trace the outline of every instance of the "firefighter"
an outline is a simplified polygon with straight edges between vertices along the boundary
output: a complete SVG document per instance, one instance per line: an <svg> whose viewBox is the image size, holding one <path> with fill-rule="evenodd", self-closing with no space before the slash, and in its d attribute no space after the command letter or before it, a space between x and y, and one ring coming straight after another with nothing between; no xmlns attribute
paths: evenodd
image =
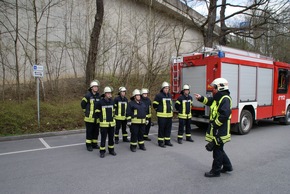
<svg viewBox="0 0 290 194"><path fill-rule="evenodd" d="M86 127L86 146L88 151L93 151L93 149L97 149L99 148L98 144L99 128L99 120L95 118L95 113L96 105L100 98L98 91L99 89L99 85L100 85L98 80L95 80L90 83L90 88L89 86L88 91L82 99L81 104L81 106L85 115L84 119Z"/></svg>
<svg viewBox="0 0 290 194"><path fill-rule="evenodd" d="M213 97L206 97L199 94L195 94L195 98L199 101L206 105L210 107L211 114L210 115L210 123L208 128L206 134L205 140L209 142L206 146L207 151L213 151L213 160L212 169L208 172L205 173L205 177L219 177L221 173L229 172L233 170L230 160L224 150L224 144L231 140L230 131L230 127L231 111L232 101L230 95L228 83L227 79L221 78L217 78L210 84L213 88Z"/></svg>
<svg viewBox="0 0 290 194"><path fill-rule="evenodd" d="M115 144L118 144L119 142L119 131L121 127L122 129L123 142L129 142L128 138L128 134L126 130L127 121L126 118L126 112L128 103L128 99L125 97L126 93L126 88L124 87L120 87L119 90L118 96L114 99L115 113L116 126L115 131Z"/></svg>
<svg viewBox="0 0 290 194"><path fill-rule="evenodd" d="M142 102L146 105L147 109L147 113L148 111L146 118L147 116L148 123L145 128L144 139L144 140L148 141L152 141L151 140L148 135L149 135L149 133L151 125L151 101L148 96L149 92L149 90L145 88L142 88L141 91L141 96L142 94L141 98Z"/></svg>
<svg viewBox="0 0 290 194"><path fill-rule="evenodd" d="M167 82L162 82L162 87L159 94L156 95L154 100L153 103L153 107L156 111L157 112L158 124L158 145L163 148L167 146L173 146L173 145L170 141L171 132L172 126L172 121L173 113L172 104L172 100L171 96L169 92L169 83Z"/></svg>
<svg viewBox="0 0 290 194"><path fill-rule="evenodd" d="M100 121L101 141L100 148L100 157L103 158L105 157L106 147L106 139L108 135L108 150L110 155L116 156L116 152L114 150L114 128L116 124L115 122L114 115L114 103L112 99L112 88L108 86L104 88L104 92L101 97L102 97L100 101L97 104L96 112L98 117Z"/></svg>
<svg viewBox="0 0 290 194"><path fill-rule="evenodd" d="M130 149L132 152L136 152L137 144L138 141L139 148L144 151L146 151L145 145L144 142L143 137L145 130L145 125L148 125L149 122L146 117L147 113L147 109L146 104L141 101L141 95L140 90L136 89L132 92L131 102L130 100L127 111L128 125L129 127L130 125L131 136Z"/></svg>
<svg viewBox="0 0 290 194"><path fill-rule="evenodd" d="M189 95L190 91L190 86L187 84L185 84L181 92L180 91L181 95L177 100L175 104L175 107L178 112L179 123L178 136L177 140L179 144L182 144L183 137L184 131L184 126L186 129L185 131L186 141L193 142L193 140L191 137L191 131L190 133L191 128L190 127L192 114L191 116L192 98L193 97Z"/></svg>

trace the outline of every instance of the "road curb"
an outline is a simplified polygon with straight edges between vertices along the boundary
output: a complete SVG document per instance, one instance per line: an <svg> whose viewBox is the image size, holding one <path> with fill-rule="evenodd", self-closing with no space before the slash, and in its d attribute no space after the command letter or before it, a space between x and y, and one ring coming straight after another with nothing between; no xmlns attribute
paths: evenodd
<svg viewBox="0 0 290 194"><path fill-rule="evenodd" d="M37 138L46 137L55 136L68 135L72 134L85 133L85 129L79 129L75 130L69 130L53 132L48 132L32 134L28 134L15 136L10 136L0 137L0 142L7 141L19 140L26 139Z"/></svg>

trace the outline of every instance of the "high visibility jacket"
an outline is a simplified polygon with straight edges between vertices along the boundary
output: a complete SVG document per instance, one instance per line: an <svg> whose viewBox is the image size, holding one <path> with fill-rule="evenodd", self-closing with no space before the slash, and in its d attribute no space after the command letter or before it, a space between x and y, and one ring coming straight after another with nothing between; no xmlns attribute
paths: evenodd
<svg viewBox="0 0 290 194"><path fill-rule="evenodd" d="M208 130L207 129L205 140L209 142L213 141L214 140L218 145L216 138L216 137L220 137L223 143L225 143L231 140L230 129L230 125L232 102L229 91L225 90L227 91L223 91L219 92L212 97L207 98L202 96L199 100L201 102L206 105L210 106L210 124Z"/></svg>
<svg viewBox="0 0 290 194"><path fill-rule="evenodd" d="M191 108L193 104L193 101L191 96L190 95L186 96L184 95L180 95L175 104L175 107L178 112L178 118L185 119L191 119L192 116L191 112Z"/></svg>
<svg viewBox="0 0 290 194"><path fill-rule="evenodd" d="M129 102L127 112L127 120L133 124L145 124L146 122L147 109L146 104L141 101L140 100L138 104L135 100L133 100Z"/></svg>
<svg viewBox="0 0 290 194"><path fill-rule="evenodd" d="M85 115L84 121L86 122L95 123L95 122L99 123L99 121L100 120L96 119L95 111L97 102L101 99L100 98L99 93L94 94L90 91L88 91L84 97L83 97L81 102L81 106Z"/></svg>
<svg viewBox="0 0 290 194"><path fill-rule="evenodd" d="M114 103L112 99L107 99L103 98L97 103L97 107L96 110L97 116L100 120L100 127L113 127L116 125L114 117Z"/></svg>
<svg viewBox="0 0 290 194"><path fill-rule="evenodd" d="M125 97L122 98L121 96L117 96L114 100L115 115L115 119L118 120L126 120L126 112L128 104L128 99Z"/></svg>
<svg viewBox="0 0 290 194"><path fill-rule="evenodd" d="M142 102L146 105L147 109L147 118L151 118L152 114L151 116L151 101L147 96L146 98L142 97L141 98Z"/></svg>
<svg viewBox="0 0 290 194"><path fill-rule="evenodd" d="M154 100L153 103L153 107L156 111L157 113L157 117L172 118L173 116L172 99L171 95L169 93L167 94L160 92L160 93L156 95Z"/></svg>

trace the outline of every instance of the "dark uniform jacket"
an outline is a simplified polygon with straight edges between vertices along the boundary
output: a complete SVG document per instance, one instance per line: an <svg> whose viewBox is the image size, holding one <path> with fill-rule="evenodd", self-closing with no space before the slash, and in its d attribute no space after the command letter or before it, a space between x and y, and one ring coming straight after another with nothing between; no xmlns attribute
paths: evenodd
<svg viewBox="0 0 290 194"><path fill-rule="evenodd" d="M97 122L98 124L99 120L96 120L95 111L97 102L100 100L100 96L99 93L96 93L95 95L90 91L88 91L84 97L83 97L81 102L81 106L85 115L84 121L92 123Z"/></svg>
<svg viewBox="0 0 290 194"><path fill-rule="evenodd" d="M115 119L120 120L126 120L126 112L128 104L128 99L125 97L122 98L119 94L119 96L115 97L114 101L115 115Z"/></svg>
<svg viewBox="0 0 290 194"><path fill-rule="evenodd" d="M230 133L230 125L232 101L231 102L230 92L227 90L223 91L220 91L215 94L214 97L207 97L209 98L202 96L199 100L199 101L208 106L210 106L210 124L206 134L206 141L212 142L211 141L213 140L217 142L216 137L220 137L224 144L225 143L231 140Z"/></svg>
<svg viewBox="0 0 290 194"><path fill-rule="evenodd" d="M193 101L191 96L190 95L186 96L182 94L183 95L180 95L175 104L175 107L178 112L178 118L185 119L191 119L192 116L191 111L192 103Z"/></svg>
<svg viewBox="0 0 290 194"><path fill-rule="evenodd" d="M114 117L114 103L112 99L108 99L102 98L97 104L96 112L98 117L100 121L100 127L113 127L116 125Z"/></svg>
<svg viewBox="0 0 290 194"><path fill-rule="evenodd" d="M131 122L133 124L146 124L146 116L148 112L147 109L148 111L146 104L141 101L138 103L134 100L133 100L129 102L127 112L127 116L128 122Z"/></svg>
<svg viewBox="0 0 290 194"><path fill-rule="evenodd" d="M160 117L169 118L173 117L172 99L171 95L169 93L167 94L161 91L160 93L156 95L154 100L153 103L153 107L156 111L157 113L157 117Z"/></svg>
<svg viewBox="0 0 290 194"><path fill-rule="evenodd" d="M141 101L146 105L148 114L147 113L147 118L151 118L151 101L147 96L146 98L142 97L141 96Z"/></svg>

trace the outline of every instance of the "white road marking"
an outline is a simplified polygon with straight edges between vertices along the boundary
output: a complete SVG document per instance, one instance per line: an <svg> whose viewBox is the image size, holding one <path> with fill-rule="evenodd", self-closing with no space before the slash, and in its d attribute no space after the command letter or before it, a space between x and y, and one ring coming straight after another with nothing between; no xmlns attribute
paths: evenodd
<svg viewBox="0 0 290 194"><path fill-rule="evenodd" d="M48 145L46 141L42 138L39 138L39 139L41 142L45 147L46 148L50 148L52 147Z"/></svg>
<svg viewBox="0 0 290 194"><path fill-rule="evenodd" d="M79 143L75 144L71 144L59 146L52 147L46 148L40 148L27 150L17 151L4 153L0 153L0 156L4 155L8 155L22 153L37 151L43 150L56 149L56 148L69 147L81 145L86 144L84 143Z"/></svg>
<svg viewBox="0 0 290 194"><path fill-rule="evenodd" d="M17 151L12 152L0 153L0 156L7 155L23 153L38 151L45 150L55 149L60 148L76 146L80 145L84 145L86 143L80 143L72 144L57 146L52 147L47 144L44 140L43 138L39 138L40 141L44 144L45 148L41 148L25 150ZM150 133L149 136L156 135L159 133ZM177 130L172 130L172 132L177 132Z"/></svg>

